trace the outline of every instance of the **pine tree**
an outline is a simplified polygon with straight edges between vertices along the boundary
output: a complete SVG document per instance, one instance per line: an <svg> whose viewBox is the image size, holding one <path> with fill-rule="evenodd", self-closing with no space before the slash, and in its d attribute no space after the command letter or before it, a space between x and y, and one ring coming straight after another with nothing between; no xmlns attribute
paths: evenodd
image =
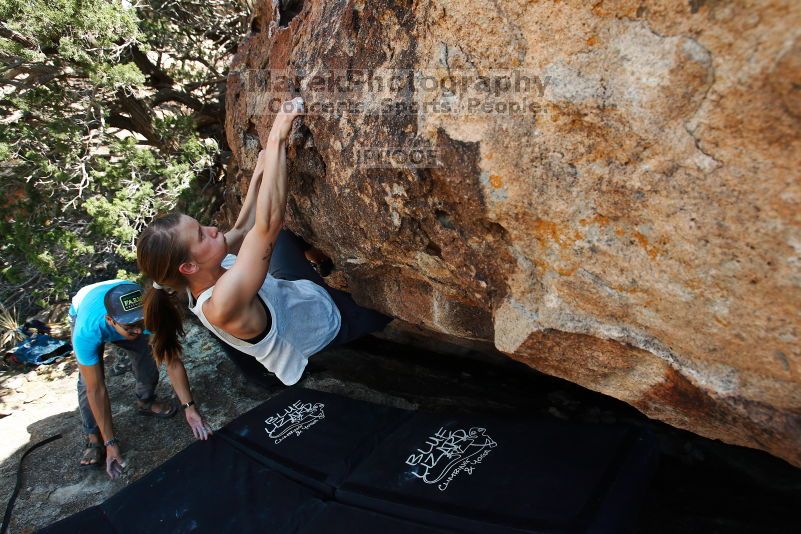
<svg viewBox="0 0 801 534"><path fill-rule="evenodd" d="M220 204L215 195L221 182L227 150L224 133L224 91L228 59L247 29L249 6L242 0L49 0L0 0L0 196L0 303L26 311L65 298L78 287L95 279L122 276L133 266L135 236L155 213L178 207L207 215Z"/></svg>

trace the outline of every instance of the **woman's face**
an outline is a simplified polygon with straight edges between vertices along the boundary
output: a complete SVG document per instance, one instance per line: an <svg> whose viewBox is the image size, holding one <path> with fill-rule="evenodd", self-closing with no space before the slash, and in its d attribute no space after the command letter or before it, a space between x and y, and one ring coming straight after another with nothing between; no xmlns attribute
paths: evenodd
<svg viewBox="0 0 801 534"><path fill-rule="evenodd" d="M212 226L203 226L195 219L186 215L182 215L178 226L178 230L188 248L191 262L196 264L202 269L210 266L214 268L218 267L228 251L226 240L223 232Z"/></svg>

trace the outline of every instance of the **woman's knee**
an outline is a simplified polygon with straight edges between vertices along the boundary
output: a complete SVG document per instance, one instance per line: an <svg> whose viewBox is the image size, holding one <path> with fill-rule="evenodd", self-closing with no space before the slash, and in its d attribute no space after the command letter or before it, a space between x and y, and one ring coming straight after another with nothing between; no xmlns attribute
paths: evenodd
<svg viewBox="0 0 801 534"><path fill-rule="evenodd" d="M306 259L304 252L305 241L300 238L287 229L282 229L279 234L270 262L269 273L276 278L291 280L307 279L319 284L322 281Z"/></svg>

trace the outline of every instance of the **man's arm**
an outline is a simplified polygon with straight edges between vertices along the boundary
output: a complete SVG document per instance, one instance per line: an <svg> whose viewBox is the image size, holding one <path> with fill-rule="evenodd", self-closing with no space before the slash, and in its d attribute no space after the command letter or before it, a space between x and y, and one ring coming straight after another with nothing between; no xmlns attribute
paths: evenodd
<svg viewBox="0 0 801 534"><path fill-rule="evenodd" d="M181 404L185 404L193 400L185 368L180 358L175 358L167 366L167 373L177 396ZM199 411L197 404L185 409L185 414L187 422L192 430L195 437L202 440L206 440L212 433Z"/></svg>
<svg viewBox="0 0 801 534"><path fill-rule="evenodd" d="M92 412L101 434L101 441L105 442L115 437L113 429L110 404L106 386L100 364L88 365L79 364L79 371L82 375L87 391L87 397ZM113 444L106 447L107 472L112 479L117 478L125 464L120 452L119 444Z"/></svg>
<svg viewBox="0 0 801 534"><path fill-rule="evenodd" d="M93 365L78 365L81 374L87 389L87 396L92 413L100 431L102 440L104 442L114 437L110 404L104 379L100 363Z"/></svg>

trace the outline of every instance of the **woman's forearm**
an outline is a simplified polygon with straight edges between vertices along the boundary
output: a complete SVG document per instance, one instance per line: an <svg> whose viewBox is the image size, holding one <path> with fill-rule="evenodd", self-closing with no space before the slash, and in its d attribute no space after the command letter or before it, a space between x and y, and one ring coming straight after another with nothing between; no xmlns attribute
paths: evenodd
<svg viewBox="0 0 801 534"><path fill-rule="evenodd" d="M282 226L287 196L286 144L286 137L275 135L271 132L265 151L264 182L259 192L257 203L256 224L263 225L263 230L270 232L275 231Z"/></svg>
<svg viewBox="0 0 801 534"><path fill-rule="evenodd" d="M167 373L173 388L181 404L185 404L192 400L193 400L188 378L186 372L184 365L180 359L176 359L167 365Z"/></svg>
<svg viewBox="0 0 801 534"><path fill-rule="evenodd" d="M272 204L271 225L281 226L283 223L286 205L288 189L287 185L288 181L288 177L286 161L286 139L279 146L274 158L269 158L267 162L273 166L272 171L275 175L273 182L273 189L276 201Z"/></svg>
<svg viewBox="0 0 801 534"><path fill-rule="evenodd" d="M299 97L283 104L284 109L275 116L265 147L259 152L257 164L247 192L246 197L230 237L229 247L235 252L239 249L238 245L244 237L257 222L268 227L262 229L272 230L282 225L285 209L287 190L286 145L295 116L303 111L303 101ZM287 110L286 105L291 105L292 111Z"/></svg>
<svg viewBox="0 0 801 534"><path fill-rule="evenodd" d="M256 167L250 181L246 195L236 221L232 229L245 234L252 228L255 221L256 211L256 203L259 189L262 181L264 164L264 149L259 154Z"/></svg>

